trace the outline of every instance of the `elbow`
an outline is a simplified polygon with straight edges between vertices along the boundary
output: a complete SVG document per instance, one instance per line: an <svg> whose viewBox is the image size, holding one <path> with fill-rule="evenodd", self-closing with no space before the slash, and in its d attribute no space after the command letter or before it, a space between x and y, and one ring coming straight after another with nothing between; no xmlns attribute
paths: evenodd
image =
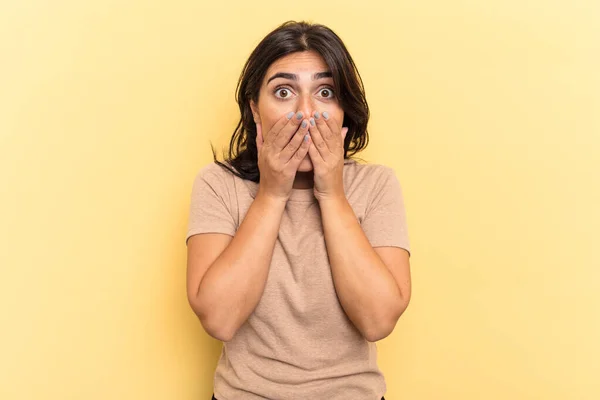
<svg viewBox="0 0 600 400"><path fill-rule="evenodd" d="M363 335L365 339L369 342L376 342L381 340L387 337L392 333L395 326L395 321L389 321L386 323L382 323L378 326L371 326L363 330Z"/></svg>
<svg viewBox="0 0 600 400"><path fill-rule="evenodd" d="M398 306L390 310L390 312L385 315L380 315L375 321L371 321L361 330L365 339L370 342L377 342L389 336L393 331L400 317L404 312L408 305L408 300L399 302Z"/></svg>
<svg viewBox="0 0 600 400"><path fill-rule="evenodd" d="M359 329L365 339L369 342L376 342L385 338L389 336L393 331L395 327L396 323L398 319L391 313L384 315L378 315L377 317L367 320L363 321L363 326Z"/></svg>
<svg viewBox="0 0 600 400"><path fill-rule="evenodd" d="M216 310L207 310L195 302L190 300L190 306L198 318L205 332L210 336L222 342L227 342L231 341L237 332L237 328L233 324L220 316L219 315Z"/></svg>
<svg viewBox="0 0 600 400"><path fill-rule="evenodd" d="M232 340L237 330L226 326L223 324L205 317L205 318L199 317L202 326L207 334L216 339L222 342L228 342Z"/></svg>

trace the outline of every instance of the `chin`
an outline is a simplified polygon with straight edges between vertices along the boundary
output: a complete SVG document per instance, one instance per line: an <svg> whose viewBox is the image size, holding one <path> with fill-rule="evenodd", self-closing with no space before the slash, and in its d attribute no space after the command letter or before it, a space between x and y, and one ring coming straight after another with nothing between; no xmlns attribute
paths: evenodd
<svg viewBox="0 0 600 400"><path fill-rule="evenodd" d="M302 161L299 166L297 171L300 172L308 172L313 170L313 166L312 161L311 161L309 156L307 155Z"/></svg>

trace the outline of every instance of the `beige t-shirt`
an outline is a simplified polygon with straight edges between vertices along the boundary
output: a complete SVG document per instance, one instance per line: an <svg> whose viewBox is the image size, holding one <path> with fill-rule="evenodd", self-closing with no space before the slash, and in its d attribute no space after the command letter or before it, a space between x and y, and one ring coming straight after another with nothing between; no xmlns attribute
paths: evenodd
<svg viewBox="0 0 600 400"><path fill-rule="evenodd" d="M319 206L312 189L294 189L285 208L274 250L264 293L256 308L231 341L225 343L214 375L214 393L217 400L290 399L372 400L381 399L386 390L385 380L377 365L376 345L365 340L346 315L337 298L327 254ZM343 178L346 196L372 246L393 246L410 250L401 187L392 169L381 165L362 164L346 159ZM243 220L258 190L258 184L238 177L212 162L202 169L194 181L187 238L199 233L221 233L233 236Z"/></svg>

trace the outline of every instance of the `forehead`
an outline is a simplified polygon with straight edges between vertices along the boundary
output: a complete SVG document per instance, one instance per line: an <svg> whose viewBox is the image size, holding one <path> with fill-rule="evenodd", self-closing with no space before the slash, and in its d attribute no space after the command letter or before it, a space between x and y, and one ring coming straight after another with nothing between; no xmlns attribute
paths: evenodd
<svg viewBox="0 0 600 400"><path fill-rule="evenodd" d="M317 53L313 51L306 51L302 52L298 52L290 54L280 58L271 64L267 71L266 78L277 72L287 72L296 74L322 72L329 71L329 68L321 56Z"/></svg>

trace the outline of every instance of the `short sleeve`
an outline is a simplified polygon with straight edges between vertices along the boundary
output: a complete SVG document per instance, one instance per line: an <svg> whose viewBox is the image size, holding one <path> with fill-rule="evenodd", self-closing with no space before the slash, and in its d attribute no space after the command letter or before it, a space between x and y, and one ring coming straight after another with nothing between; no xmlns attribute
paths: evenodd
<svg viewBox="0 0 600 400"><path fill-rule="evenodd" d="M192 189L188 227L186 238L186 243L191 236L203 233L220 233L234 236L236 229L236 225L230 209L229 193L226 182L228 177L225 172L218 171L221 167L215 164L210 164L202 169L195 178Z"/></svg>
<svg viewBox="0 0 600 400"><path fill-rule="evenodd" d="M373 247L382 247L387 246L403 248L410 253L410 248L405 207L401 186L394 172L391 168L382 166L382 171L374 188L373 195L367 209L361 225L364 232Z"/></svg>

